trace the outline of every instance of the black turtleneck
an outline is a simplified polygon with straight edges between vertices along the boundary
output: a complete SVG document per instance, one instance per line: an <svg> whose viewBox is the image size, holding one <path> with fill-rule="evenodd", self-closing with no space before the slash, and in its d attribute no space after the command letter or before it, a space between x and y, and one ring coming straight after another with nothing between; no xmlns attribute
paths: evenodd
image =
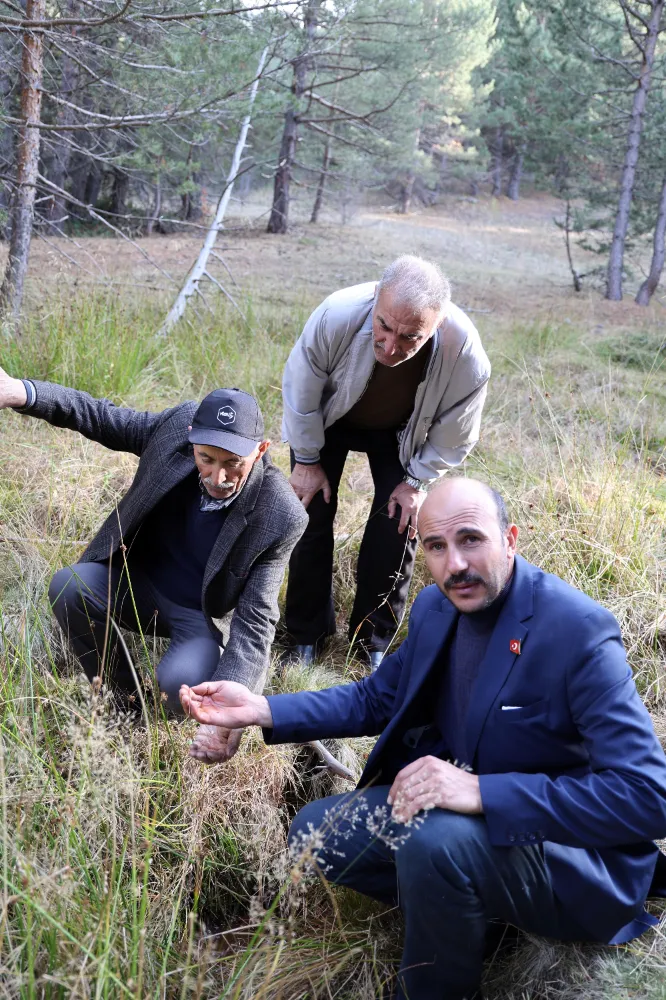
<svg viewBox="0 0 666 1000"><path fill-rule="evenodd" d="M476 612L459 615L449 641L441 654L442 680L435 717L445 746L452 760L471 765L470 755L466 740L466 726L472 689L499 616L511 588L513 573L498 597L487 607Z"/></svg>

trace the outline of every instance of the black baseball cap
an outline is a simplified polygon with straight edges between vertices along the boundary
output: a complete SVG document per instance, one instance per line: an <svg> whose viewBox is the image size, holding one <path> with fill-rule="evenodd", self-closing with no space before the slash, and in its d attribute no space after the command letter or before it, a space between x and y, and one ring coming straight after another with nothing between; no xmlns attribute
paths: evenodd
<svg viewBox="0 0 666 1000"><path fill-rule="evenodd" d="M189 440L192 444L207 445L222 448L242 457L248 457L264 439L264 427L263 418L257 402L250 394L236 388L222 388L213 391L204 398L193 417Z"/></svg>

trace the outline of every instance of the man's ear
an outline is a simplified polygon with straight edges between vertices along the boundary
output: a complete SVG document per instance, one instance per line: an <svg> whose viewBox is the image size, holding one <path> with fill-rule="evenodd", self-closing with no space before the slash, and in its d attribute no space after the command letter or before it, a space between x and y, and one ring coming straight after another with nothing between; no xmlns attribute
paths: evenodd
<svg viewBox="0 0 666 1000"><path fill-rule="evenodd" d="M258 447L258 452L254 462L259 461L259 460L268 449L271 443L271 440L265 440L260 443Z"/></svg>
<svg viewBox="0 0 666 1000"><path fill-rule="evenodd" d="M515 524L510 524L507 530L507 536L508 549L511 554L515 554L517 547L517 541L519 530Z"/></svg>

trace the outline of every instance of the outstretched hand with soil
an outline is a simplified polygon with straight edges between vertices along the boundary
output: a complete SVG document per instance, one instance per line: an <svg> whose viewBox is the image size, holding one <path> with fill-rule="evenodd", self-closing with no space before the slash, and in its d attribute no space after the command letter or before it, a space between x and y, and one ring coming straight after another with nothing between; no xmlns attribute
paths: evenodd
<svg viewBox="0 0 666 1000"><path fill-rule="evenodd" d="M239 748L243 729L230 729L209 725L201 725L189 749L189 755L203 763L210 764L225 762L231 759Z"/></svg>

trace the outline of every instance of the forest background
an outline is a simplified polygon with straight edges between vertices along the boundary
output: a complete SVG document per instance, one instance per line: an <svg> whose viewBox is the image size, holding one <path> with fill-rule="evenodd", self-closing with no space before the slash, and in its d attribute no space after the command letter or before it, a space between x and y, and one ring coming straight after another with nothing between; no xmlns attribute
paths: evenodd
<svg viewBox="0 0 666 1000"><path fill-rule="evenodd" d="M0 16L0 364L13 375L53 379L129 405L158 408L226 384L239 384L259 396L274 440L279 443L280 377L285 358L311 308L334 288L373 278L401 251L437 259L453 279L455 297L478 325L494 369L480 445L465 466L507 494L527 557L593 595L618 616L639 686L662 737L666 736L664 693L666 522L666 415L663 265L666 224L666 19L663 0L373 0L229 3L2 0ZM0 807L0 997L380 997L399 946L399 918L348 894L308 884L284 851L288 818L304 799L350 786L320 770L305 748L266 748L250 734L232 764L206 770L185 756L190 727L169 721L149 698L141 727L117 716L105 695L83 685L48 611L45 594L50 574L75 556L131 480L133 460L12 414L3 414L0 438ZM666 997L666 916L658 930L625 949L562 948L533 938L488 962L488 997ZM336 548L337 603L341 625L349 608L354 560L372 489L365 462L358 455L347 468ZM312 676L293 671L271 683L284 690L359 676L341 642ZM148 687L159 645L148 635L131 647ZM357 773L368 741L351 741L332 747ZM164 324L179 291L185 287L182 320ZM242 121L251 113L246 146L239 147ZM274 457L286 469L286 449L277 442ZM428 582L421 564L415 586Z"/></svg>

